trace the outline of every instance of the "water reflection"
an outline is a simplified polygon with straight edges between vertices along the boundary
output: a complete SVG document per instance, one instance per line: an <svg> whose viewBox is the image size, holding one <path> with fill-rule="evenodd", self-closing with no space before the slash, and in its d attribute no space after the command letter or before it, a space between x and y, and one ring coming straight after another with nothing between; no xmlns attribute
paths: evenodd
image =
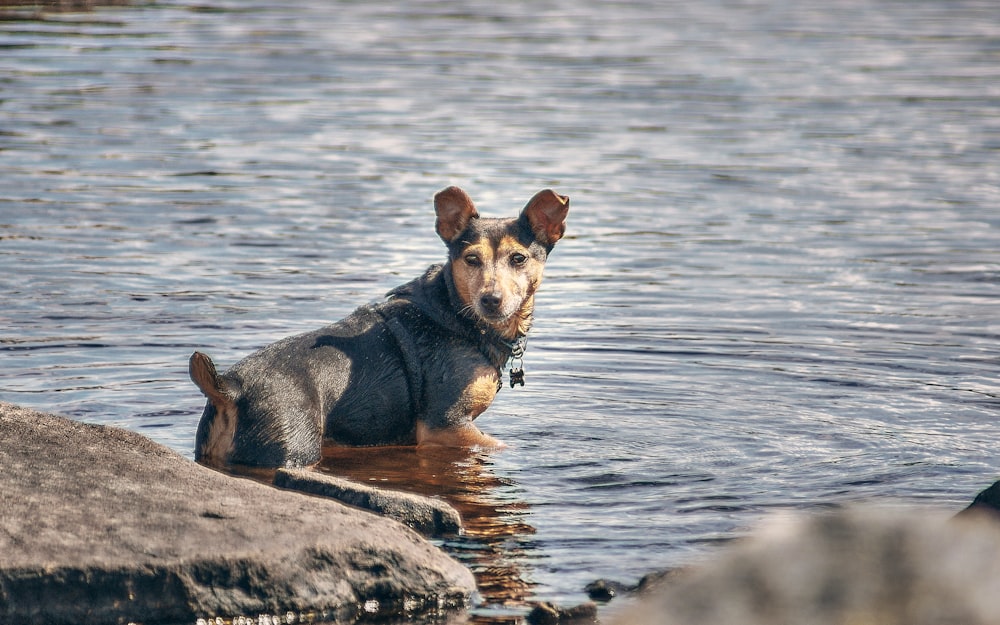
<svg viewBox="0 0 1000 625"><path fill-rule="evenodd" d="M359 447L325 446L323 458L314 470L377 488L402 491L442 499L459 511L463 522L463 533L438 543L447 553L470 569L476 578L479 598L466 623L478 625L516 625L522 622L535 585L530 578L530 562L540 556L532 538L536 529L524 520L530 513L530 506L520 498L519 488L514 481L494 474L490 453L455 448L419 449L413 446ZM229 464L224 471L267 484L273 484L277 470Z"/></svg>
<svg viewBox="0 0 1000 625"><path fill-rule="evenodd" d="M443 542L443 549L474 571L483 604L491 607L491 614L474 617L478 623L506 623L508 619L498 607L516 611L524 606L533 588L529 573L534 528L524 520L530 513L529 506L520 498L517 485L511 480L494 474L490 454L459 449L418 450L414 447L349 448L344 447L327 447L318 470L380 488L400 490L443 499L456 508L463 518L464 534Z"/></svg>

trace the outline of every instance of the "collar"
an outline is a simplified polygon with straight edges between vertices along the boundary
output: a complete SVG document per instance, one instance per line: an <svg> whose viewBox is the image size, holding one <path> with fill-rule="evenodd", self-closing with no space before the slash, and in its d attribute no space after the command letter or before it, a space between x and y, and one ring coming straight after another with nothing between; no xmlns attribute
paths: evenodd
<svg viewBox="0 0 1000 625"><path fill-rule="evenodd" d="M488 361L500 371L506 366L521 362L526 344L526 336L519 336L512 340L505 338L488 325L479 321L467 312L462 312L465 307L458 296L450 270L450 265L434 264L422 276L390 291L385 302L377 306L383 313L392 307L409 304L417 308L432 321L449 332L462 337L475 345Z"/></svg>

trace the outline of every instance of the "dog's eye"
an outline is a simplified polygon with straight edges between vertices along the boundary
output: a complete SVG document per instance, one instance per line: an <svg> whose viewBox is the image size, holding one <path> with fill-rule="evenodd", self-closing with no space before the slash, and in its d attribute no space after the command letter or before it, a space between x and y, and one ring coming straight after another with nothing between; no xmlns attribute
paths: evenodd
<svg viewBox="0 0 1000 625"><path fill-rule="evenodd" d="M465 262L469 265L474 267L478 267L482 264L481 260L479 256L475 254L469 254L464 257Z"/></svg>
<svg viewBox="0 0 1000 625"><path fill-rule="evenodd" d="M512 264L517 265L523 265L527 261L527 257L525 255L518 253L511 255L511 260Z"/></svg>

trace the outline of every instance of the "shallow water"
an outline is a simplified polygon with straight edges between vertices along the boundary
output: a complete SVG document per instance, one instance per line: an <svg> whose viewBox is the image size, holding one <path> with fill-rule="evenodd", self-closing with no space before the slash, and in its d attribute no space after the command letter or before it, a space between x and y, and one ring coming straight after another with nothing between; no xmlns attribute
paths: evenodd
<svg viewBox="0 0 1000 625"><path fill-rule="evenodd" d="M525 361L527 386L503 391L479 425L511 446L502 453L467 458L402 475L399 460L341 458L327 469L462 500L477 532L444 546L478 572L485 600L477 620L515 619L525 600L583 601L583 585L601 576L631 582L648 571L695 561L772 510L864 501L958 509L997 477L996 431L1000 409L1000 12L993 2L836 2L463 3L195 2L180 0L0 22L0 398L87 421L128 427L190 456L203 401L185 373L190 351L205 350L224 368L264 343L335 320L444 258L434 230L430 196L451 183L467 189L487 216L513 215L536 190L549 186L573 198L568 233L549 261Z"/></svg>

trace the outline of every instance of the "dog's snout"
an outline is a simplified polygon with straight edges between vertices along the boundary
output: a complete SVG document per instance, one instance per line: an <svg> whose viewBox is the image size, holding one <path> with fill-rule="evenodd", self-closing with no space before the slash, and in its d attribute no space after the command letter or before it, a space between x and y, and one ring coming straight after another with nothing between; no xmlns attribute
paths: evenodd
<svg viewBox="0 0 1000 625"><path fill-rule="evenodd" d="M487 294L483 294L480 298L480 304L483 310L491 314L496 314L500 309L501 303L501 298L495 294L489 293Z"/></svg>

